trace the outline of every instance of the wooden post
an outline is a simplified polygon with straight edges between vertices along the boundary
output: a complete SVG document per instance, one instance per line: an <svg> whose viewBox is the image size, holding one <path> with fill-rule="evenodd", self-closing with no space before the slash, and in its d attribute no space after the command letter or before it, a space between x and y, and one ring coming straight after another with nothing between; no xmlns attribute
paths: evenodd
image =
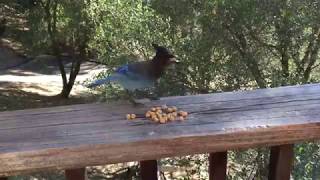
<svg viewBox="0 0 320 180"><path fill-rule="evenodd" d="M158 173L157 164L157 160L147 160L145 161L141 161L140 164L140 171L141 179L144 180L157 180L158 178L158 176L157 171Z"/></svg>
<svg viewBox="0 0 320 180"><path fill-rule="evenodd" d="M214 153L210 153L209 156L209 180L224 180L226 179L227 161L227 152L218 152Z"/></svg>
<svg viewBox="0 0 320 180"><path fill-rule="evenodd" d="M66 180L86 180L87 178L86 172L86 168L80 168L78 169L69 169L65 170L65 174Z"/></svg>
<svg viewBox="0 0 320 180"><path fill-rule="evenodd" d="M0 177L0 180L8 180L8 178L6 177Z"/></svg>
<svg viewBox="0 0 320 180"><path fill-rule="evenodd" d="M294 155L293 144L288 144L290 145L283 145L271 147L270 158L269 171L269 175L268 179L271 180L290 180L290 176Z"/></svg>

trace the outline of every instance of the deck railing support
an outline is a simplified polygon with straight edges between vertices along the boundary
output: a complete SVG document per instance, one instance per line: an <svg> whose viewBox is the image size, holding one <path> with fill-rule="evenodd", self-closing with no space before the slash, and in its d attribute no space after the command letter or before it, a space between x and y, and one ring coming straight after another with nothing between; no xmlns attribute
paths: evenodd
<svg viewBox="0 0 320 180"><path fill-rule="evenodd" d="M226 179L227 161L227 152L218 152L214 153L210 153L209 156L209 180L224 180Z"/></svg>
<svg viewBox="0 0 320 180"><path fill-rule="evenodd" d="M86 168L80 168L78 169L69 169L65 170L65 174L66 180L87 180Z"/></svg>
<svg viewBox="0 0 320 180"><path fill-rule="evenodd" d="M141 179L144 180L156 180L158 179L158 175L157 160L148 160L144 161L141 161L140 164L140 171Z"/></svg>
<svg viewBox="0 0 320 180"><path fill-rule="evenodd" d="M294 155L293 144L288 144L290 145L282 145L271 147L270 158L269 171L269 175L268 180L290 180L290 174L293 162Z"/></svg>

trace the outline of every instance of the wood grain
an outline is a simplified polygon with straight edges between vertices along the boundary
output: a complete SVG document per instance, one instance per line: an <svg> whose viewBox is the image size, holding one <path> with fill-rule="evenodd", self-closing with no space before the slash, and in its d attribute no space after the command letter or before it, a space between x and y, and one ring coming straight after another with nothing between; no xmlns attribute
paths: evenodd
<svg viewBox="0 0 320 180"><path fill-rule="evenodd" d="M268 180L290 180L291 170L293 165L294 153L294 146L293 144L289 144L287 145L283 145L271 147L270 158L269 171L269 175Z"/></svg>
<svg viewBox="0 0 320 180"><path fill-rule="evenodd" d="M148 103L146 107L134 108L128 105L89 104L4 112L0 112L0 163L0 175L4 176L39 170L54 169L76 168L94 165L132 161L138 161L199 153L215 152L253 147L267 146L292 143L320 138L320 84L286 87L239 92L233 92L204 95L164 98L159 101ZM160 105L164 104L174 105L190 113L186 121L158 125L142 118L131 121L125 120L125 113L136 113L140 118L148 108L155 104Z"/></svg>

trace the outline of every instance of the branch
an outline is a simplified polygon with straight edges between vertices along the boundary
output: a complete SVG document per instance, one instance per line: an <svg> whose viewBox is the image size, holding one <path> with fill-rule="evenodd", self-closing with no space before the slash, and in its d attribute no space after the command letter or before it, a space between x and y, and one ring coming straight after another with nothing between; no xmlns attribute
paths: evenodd
<svg viewBox="0 0 320 180"><path fill-rule="evenodd" d="M317 31L318 33L319 29L318 27L317 30L314 28L313 27L313 32L310 36L309 39L310 37L310 41L308 46L305 52L305 54L303 58L301 63L303 68L304 68L308 60L310 60L310 54L314 46L315 41L314 37L317 36Z"/></svg>
<svg viewBox="0 0 320 180"><path fill-rule="evenodd" d="M313 70L320 66L320 63L318 63L318 64L312 67L311 70Z"/></svg>
<svg viewBox="0 0 320 180"><path fill-rule="evenodd" d="M42 0L39 0L41 1L37 1L39 2L41 7L44 8L46 7L44 6L46 6Z"/></svg>
<svg viewBox="0 0 320 180"><path fill-rule="evenodd" d="M262 45L272 49L278 49L278 46L264 42L257 36L254 34L259 34L255 32L251 29L253 28L247 27L245 28L250 32L249 34L252 39L255 40L260 44L262 44Z"/></svg>
<svg viewBox="0 0 320 180"><path fill-rule="evenodd" d="M311 70L314 68L312 68L316 61L320 46L320 28L318 28L317 36L315 42L314 48L311 51L311 53L309 59L309 64L308 64L306 69L304 73L304 81L307 82L310 76Z"/></svg>

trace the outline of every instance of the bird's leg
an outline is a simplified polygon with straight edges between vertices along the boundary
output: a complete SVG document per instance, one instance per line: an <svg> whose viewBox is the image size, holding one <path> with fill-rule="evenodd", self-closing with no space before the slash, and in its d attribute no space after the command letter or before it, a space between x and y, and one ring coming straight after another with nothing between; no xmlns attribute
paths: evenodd
<svg viewBox="0 0 320 180"><path fill-rule="evenodd" d="M148 93L148 98L151 100L160 100L159 96L157 94L153 93Z"/></svg>
<svg viewBox="0 0 320 180"><path fill-rule="evenodd" d="M158 97L158 93L157 93L155 88L151 88L153 89L149 89L148 94L148 99L153 100L160 100L159 95Z"/></svg>
<svg viewBox="0 0 320 180"><path fill-rule="evenodd" d="M129 98L130 103L134 104L132 105L136 107L138 106L142 106L145 104L140 103L135 101L134 98L130 97L132 98Z"/></svg>
<svg viewBox="0 0 320 180"><path fill-rule="evenodd" d="M130 103L134 104L132 105L136 107L136 106L140 106L144 104L137 102L136 102L134 98L132 93L128 90L126 90L127 97Z"/></svg>

